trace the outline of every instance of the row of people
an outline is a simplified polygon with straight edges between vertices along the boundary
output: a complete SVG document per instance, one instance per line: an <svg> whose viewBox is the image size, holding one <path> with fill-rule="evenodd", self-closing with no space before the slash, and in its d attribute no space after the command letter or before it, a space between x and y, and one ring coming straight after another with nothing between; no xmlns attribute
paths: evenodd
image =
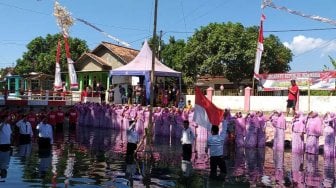
<svg viewBox="0 0 336 188"><path fill-rule="evenodd" d="M31 125L33 129L36 129L38 123L42 121L42 117L46 117L47 119L48 124L52 125L53 128L56 129L62 130L65 121L65 117L68 116L69 120L70 127L74 127L77 125L78 121L78 113L76 109L72 107L68 110L66 110L62 107L60 106L56 109L53 107L48 108L46 107L38 109L38 110L32 107L28 111L23 108L17 107L17 109L13 109L5 108L1 110L0 116L9 117L8 121L9 123L14 125L24 117Z"/></svg>
<svg viewBox="0 0 336 188"><path fill-rule="evenodd" d="M325 154L335 156L334 145L329 144L335 144L334 134L335 116L333 113L328 113L321 118L316 112L311 112L305 116L302 112L296 112L292 122L286 124L285 114L280 111L274 111L268 117L261 111L251 112L244 115L240 112L233 114L226 108L223 118L223 127L227 136L226 141L232 143L239 147L244 146L248 148L252 148L265 147L266 141L266 126L270 125L274 127L274 131L273 148L277 150L284 150L285 134L286 127L291 127L292 137L292 148L293 152L306 152L314 154L318 154L318 146L320 136L325 136ZM129 120L133 119L137 119L135 128L140 135L142 135L149 122L150 108L137 105L133 105L129 106L88 103L79 103L75 107L79 115L79 125L97 127L110 128L126 130L129 126ZM153 110L154 133L158 136L170 136L180 138L181 136L184 121L188 120L190 125L195 128L198 127L198 134L201 136L208 133L206 129L196 124L193 120L194 113L193 109L169 108L162 108L158 107ZM306 134L306 140L304 140L304 134ZM303 148L304 142L306 142L305 148Z"/></svg>
<svg viewBox="0 0 336 188"><path fill-rule="evenodd" d="M7 170L9 166L12 145L13 143L12 134L14 134L17 127L19 136L19 141L18 148L31 148L32 139L34 135L34 132L31 123L27 119L27 115L23 115L20 120L13 124L12 123L11 116L2 115L0 118L0 181L4 181L7 176ZM41 121L36 125L38 143L39 149L39 153L51 153L51 146L53 143L53 127L47 123L48 118L46 116L40 117ZM48 169L42 169L45 171Z"/></svg>

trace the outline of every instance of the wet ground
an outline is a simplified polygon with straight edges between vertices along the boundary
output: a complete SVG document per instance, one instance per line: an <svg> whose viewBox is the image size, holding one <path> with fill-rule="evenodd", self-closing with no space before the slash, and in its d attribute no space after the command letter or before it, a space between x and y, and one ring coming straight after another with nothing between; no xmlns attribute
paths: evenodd
<svg viewBox="0 0 336 188"><path fill-rule="evenodd" d="M199 137L194 148L194 152L191 165L181 162L181 150L180 139L163 137L154 138L153 156L143 154L147 152L139 152L139 159L132 165L125 165L126 137L125 132L108 129L97 129L78 127L77 130L71 131L65 130L59 133L55 133L55 143L51 151L38 151L37 145L34 140L32 146L14 146L5 182L0 182L0 187L110 187L128 187L125 185L133 185L133 187L167 187L188 187L193 188L206 187L296 187L300 185L317 186L333 184L335 175L334 168L334 159L323 159L323 155L315 156L291 155L291 151L275 152L270 148L249 150L242 148L238 149L228 148L226 161L228 172L225 178L220 177L214 180L208 178L209 172L209 158L204 152L205 140Z"/></svg>

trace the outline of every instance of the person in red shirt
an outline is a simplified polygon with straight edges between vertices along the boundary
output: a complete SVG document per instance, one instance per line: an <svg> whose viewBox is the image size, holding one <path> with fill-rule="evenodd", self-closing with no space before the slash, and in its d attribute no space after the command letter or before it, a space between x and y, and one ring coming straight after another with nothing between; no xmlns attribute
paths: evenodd
<svg viewBox="0 0 336 188"><path fill-rule="evenodd" d="M65 113L63 111L61 106L58 106L58 109L56 113L57 113L56 118L56 129L59 130L63 130L64 119Z"/></svg>
<svg viewBox="0 0 336 188"><path fill-rule="evenodd" d="M81 93L81 102L86 103L87 102L87 98L89 94L89 87L86 87Z"/></svg>
<svg viewBox="0 0 336 188"><path fill-rule="evenodd" d="M53 110L53 107L51 107L49 112L47 116L48 118L48 123L53 126L54 130L56 127L57 120L56 122L56 120L57 112Z"/></svg>
<svg viewBox="0 0 336 188"><path fill-rule="evenodd" d="M78 121L78 114L77 110L73 107L68 111L69 117L69 129L75 129Z"/></svg>
<svg viewBox="0 0 336 188"><path fill-rule="evenodd" d="M288 88L288 92L287 109L287 115L288 117L291 108L293 109L292 114L294 117L295 111L295 109L298 97L299 89L297 85L296 86L296 82L295 80L291 80L291 87Z"/></svg>
<svg viewBox="0 0 336 188"><path fill-rule="evenodd" d="M35 113L32 107L27 115L27 120L31 125L33 129L36 129L37 123L38 122L36 112Z"/></svg>

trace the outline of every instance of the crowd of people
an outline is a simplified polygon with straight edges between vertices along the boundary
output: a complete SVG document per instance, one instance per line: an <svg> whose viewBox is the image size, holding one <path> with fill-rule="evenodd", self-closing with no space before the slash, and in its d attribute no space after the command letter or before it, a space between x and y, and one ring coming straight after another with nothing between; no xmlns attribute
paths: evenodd
<svg viewBox="0 0 336 188"><path fill-rule="evenodd" d="M23 157L30 155L32 148L32 141L37 139L38 147L38 153L41 160L40 166L39 168L41 177L45 176L51 163L51 151L54 138L54 131L62 131L66 115L69 119L69 128L73 128L77 125L78 113L74 108L70 108L70 110L66 111L60 106L56 111L53 107L38 109L31 108L28 110L18 107L15 109L11 109L7 107L2 109L0 115L0 182L5 180L7 176L7 170L9 166L10 158L12 151L12 145L18 146L19 156Z"/></svg>
<svg viewBox="0 0 336 188"><path fill-rule="evenodd" d="M285 112L277 111L273 111L270 115L266 115L261 111L254 112L252 111L246 114L240 112L232 113L229 108L225 109L221 126L213 125L209 133L203 125L199 125L193 120L194 110L189 100L186 105L183 100L179 102L181 106L168 108L156 107L153 110L153 128L154 136L172 138L174 144L182 144L182 160L186 165L191 165L192 151L193 146L197 137L203 137L206 144L206 154L210 150L209 154L210 158L210 177L216 178L221 177L225 177L226 171L225 159L228 148L240 148L251 149L264 148L266 144L266 126L272 126L274 129L273 150L281 152L285 151L285 130L289 127L292 133L291 146L293 155L301 154L314 155L319 155L319 138L324 135L324 156L329 157L335 157L335 133L336 115L333 113L327 113L321 116L316 112L311 112L305 115L301 112L295 112L291 122L286 122L285 116ZM0 138L0 151L1 156L8 153L12 142L10 135L15 132L20 135L18 145L30 144L32 136L38 137L39 150L50 149L53 142L53 131L58 130L63 128L65 116L69 116L69 126L73 128L77 126L99 128L107 128L127 131L128 138L127 151L127 156L133 156L138 143L144 135L149 122L150 106L134 105L118 105L102 103L78 103L72 107L69 111L64 111L62 107L58 107L56 110L52 107L45 107L36 112L33 108L25 111L19 108L12 110L6 108L1 111ZM1 169L1 176L5 178L6 174L6 165L0 165ZM132 163L132 157L129 157L125 160ZM217 167L219 167L221 174L217 176ZM17 128L12 128L16 125Z"/></svg>

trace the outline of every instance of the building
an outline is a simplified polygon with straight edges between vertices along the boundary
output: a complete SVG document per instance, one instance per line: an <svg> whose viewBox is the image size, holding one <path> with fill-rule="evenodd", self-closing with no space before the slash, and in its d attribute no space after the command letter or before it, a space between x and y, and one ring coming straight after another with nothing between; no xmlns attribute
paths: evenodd
<svg viewBox="0 0 336 188"><path fill-rule="evenodd" d="M252 88L252 79L248 80L244 80L237 85L234 84L236 83L231 82L226 78L223 76L216 76L204 75L206 76L201 76L197 79L196 83L200 88L205 89L211 87L214 89L215 95L242 95L243 89L248 86Z"/></svg>
<svg viewBox="0 0 336 188"><path fill-rule="evenodd" d="M76 61L75 65L75 69L77 74L77 78L79 86L79 91L82 91L85 87L90 86L94 91L98 83L102 84L105 89L109 88L110 84L109 75L109 71L116 68L120 67L128 63L135 58L139 51L134 49L114 44L107 42L103 42L90 52L85 53ZM67 74L66 79L68 83L69 78ZM125 80L124 83L128 83L131 81ZM122 79L129 79L127 78L119 78ZM122 81L118 82L122 84Z"/></svg>

